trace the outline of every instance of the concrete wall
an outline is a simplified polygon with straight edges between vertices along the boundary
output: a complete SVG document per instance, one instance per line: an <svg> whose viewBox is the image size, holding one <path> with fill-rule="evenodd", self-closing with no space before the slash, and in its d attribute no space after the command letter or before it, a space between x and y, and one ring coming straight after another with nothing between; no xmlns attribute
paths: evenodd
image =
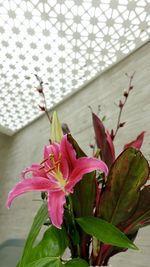
<svg viewBox="0 0 150 267"><path fill-rule="evenodd" d="M106 126L111 128L115 126L118 113L118 109L116 105L121 97L123 91L128 85L128 80L124 73L132 74L135 70L134 84L134 88L128 101L122 117L122 121L127 121L126 126L121 129L115 142L117 153L121 151L123 144L133 139L142 131L146 131L145 141L142 149L146 157L150 160L150 69L150 44L148 43L112 68L107 71L80 91L66 100L62 104L58 105L57 110L60 116L61 121L68 123L72 133L84 150L91 156L91 150L88 145L94 140L93 136L93 132L90 112L88 106L89 104L95 112L99 103L101 106L101 116L106 115ZM39 119L12 137L0 135L0 242L10 238L24 238L27 234L31 224L32 220L37 209L40 205L40 199L39 194L33 193L29 193L22 196L15 200L10 210L5 209L5 204L8 192L18 180L20 171L33 162L40 162L42 158L43 148L44 144L48 143L49 135L49 125L46 117L44 116ZM140 252L135 252L131 251L125 254L117 256L112 259L113 267L120 267L135 266L148 267L150 258L150 243L149 226L141 231L137 240L137 244L141 248Z"/></svg>

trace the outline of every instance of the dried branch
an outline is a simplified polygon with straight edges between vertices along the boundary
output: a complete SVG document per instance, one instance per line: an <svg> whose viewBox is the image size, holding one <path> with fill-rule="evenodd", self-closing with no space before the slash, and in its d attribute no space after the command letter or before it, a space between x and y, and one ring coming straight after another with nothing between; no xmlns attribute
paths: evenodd
<svg viewBox="0 0 150 267"><path fill-rule="evenodd" d="M36 88L40 95L41 94L42 95L44 102L44 106L39 105L40 110L45 112L46 115L51 125L52 120L51 122L51 117L49 115L47 107L46 100L43 87L43 81L36 73L35 76L38 82L39 82L39 86Z"/></svg>
<svg viewBox="0 0 150 267"><path fill-rule="evenodd" d="M121 122L121 117L123 110L124 107L126 103L129 96L130 92L133 88L132 82L135 72L130 76L126 73L126 75L129 79L129 85L127 90L126 91L125 90L123 94L124 98L124 101L120 100L119 103L119 105L118 106L120 110L119 111L117 122L117 125L115 130L112 129L111 132L111 136L112 140L114 140L117 134L119 129L125 125L125 122Z"/></svg>

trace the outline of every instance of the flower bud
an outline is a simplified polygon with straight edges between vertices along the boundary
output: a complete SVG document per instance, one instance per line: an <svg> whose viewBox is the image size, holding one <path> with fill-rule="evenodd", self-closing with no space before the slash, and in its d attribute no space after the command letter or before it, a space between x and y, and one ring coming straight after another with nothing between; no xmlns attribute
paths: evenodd
<svg viewBox="0 0 150 267"><path fill-rule="evenodd" d="M119 126L120 128L124 126L126 122L123 122L119 124Z"/></svg>
<svg viewBox="0 0 150 267"><path fill-rule="evenodd" d="M45 111L45 107L44 106L40 106L39 104L39 107L41 111Z"/></svg>
<svg viewBox="0 0 150 267"><path fill-rule="evenodd" d="M93 149L94 149L94 145L93 144L89 144L90 148Z"/></svg>
<svg viewBox="0 0 150 267"><path fill-rule="evenodd" d="M70 133L70 130L67 124L66 123L62 123L61 127L62 127L63 134L66 134Z"/></svg>
<svg viewBox="0 0 150 267"><path fill-rule="evenodd" d="M43 93L43 89L44 88L40 87L38 88L37 89L37 90L40 94Z"/></svg>
<svg viewBox="0 0 150 267"><path fill-rule="evenodd" d="M133 88L133 86L130 86L129 90L132 90Z"/></svg>
<svg viewBox="0 0 150 267"><path fill-rule="evenodd" d="M53 143L54 142L60 143L60 142L62 138L63 134L61 126L58 115L56 111L54 111L52 117L51 132L50 136Z"/></svg>
<svg viewBox="0 0 150 267"><path fill-rule="evenodd" d="M119 107L122 108L123 106L123 104L121 100L119 102Z"/></svg>
<svg viewBox="0 0 150 267"><path fill-rule="evenodd" d="M123 95L127 98L128 96L128 92L126 91L125 90Z"/></svg>

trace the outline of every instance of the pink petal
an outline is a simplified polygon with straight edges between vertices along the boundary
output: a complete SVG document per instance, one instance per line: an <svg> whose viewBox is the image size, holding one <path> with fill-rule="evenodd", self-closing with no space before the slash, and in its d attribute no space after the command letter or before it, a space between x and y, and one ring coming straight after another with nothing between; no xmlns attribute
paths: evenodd
<svg viewBox="0 0 150 267"><path fill-rule="evenodd" d="M139 134L141 135L138 135L136 139L129 143L124 146L124 150L125 149L129 147L133 147L137 149L140 149L143 143L145 131L144 131Z"/></svg>
<svg viewBox="0 0 150 267"><path fill-rule="evenodd" d="M61 173L62 173L65 180L67 180L67 179L69 175L69 168L67 160L66 161L65 157L62 156L61 159L60 163L60 167Z"/></svg>
<svg viewBox="0 0 150 267"><path fill-rule="evenodd" d="M27 173L31 172L31 175L34 177L39 176L37 177L41 176L39 177L43 177L47 178L44 176L46 176L45 172L42 168L41 170L41 165L39 164L32 164L32 165L24 169L21 173L21 177L24 179Z"/></svg>
<svg viewBox="0 0 150 267"><path fill-rule="evenodd" d="M62 228L61 227L63 221L64 209L64 204L66 203L65 194L63 191L59 191L55 192L48 192L48 210L51 221L54 226L58 228Z"/></svg>
<svg viewBox="0 0 150 267"><path fill-rule="evenodd" d="M46 160L44 164L45 168L46 172L47 171L51 168L53 167L52 160L50 159L50 155L51 153L54 157L54 161L57 162L60 158L60 145L56 143L54 143L52 144L44 147L44 159Z"/></svg>
<svg viewBox="0 0 150 267"><path fill-rule="evenodd" d="M77 183L81 180L83 175L87 173L89 173L95 170L100 170L100 171L105 173L106 174L108 173L108 169L106 165L103 161L93 158L86 157L82 157L77 160L76 165L69 178L66 187L64 188L70 192L70 188L71 190L75 185Z"/></svg>
<svg viewBox="0 0 150 267"><path fill-rule="evenodd" d="M76 153L74 149L73 148L73 147L67 139L67 135L64 135L61 141L60 147L61 153L63 156L64 157L65 157L68 163L69 169L71 170L73 169L76 162Z"/></svg>
<svg viewBox="0 0 150 267"><path fill-rule="evenodd" d="M53 154L56 161L59 157L60 149L60 145L56 143L53 143L53 144L45 146L44 149L44 159L47 159L51 153L52 154Z"/></svg>
<svg viewBox="0 0 150 267"><path fill-rule="evenodd" d="M23 180L17 184L16 185L9 193L6 205L8 208L10 207L13 200L18 196L24 193L32 191L42 191L57 190L59 189L58 185L53 183L49 180L42 177L35 177L37 178L25 179Z"/></svg>

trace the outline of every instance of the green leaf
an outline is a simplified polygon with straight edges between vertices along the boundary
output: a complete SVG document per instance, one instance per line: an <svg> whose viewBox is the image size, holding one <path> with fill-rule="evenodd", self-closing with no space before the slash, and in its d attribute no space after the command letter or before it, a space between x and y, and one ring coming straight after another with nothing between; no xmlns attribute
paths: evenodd
<svg viewBox="0 0 150 267"><path fill-rule="evenodd" d="M76 218L77 217L92 216L93 214L93 210L95 206L96 192L96 187L95 172L92 172L92 173L84 175L82 180L78 183L77 184L74 189L74 193L71 195L74 213ZM88 252L88 247L86 250L84 249L89 243L89 235L87 235L81 228L79 232L80 236L80 240L81 254L84 258L88 258L89 257ZM71 135L68 135L68 140L72 145L76 152L77 158L83 157L87 156L86 155L79 146L77 142L75 141Z"/></svg>
<svg viewBox="0 0 150 267"><path fill-rule="evenodd" d="M29 260L31 262L38 259L48 257L57 257L62 256L64 252L68 245L68 239L66 233L66 231L62 228L63 229L58 229L53 226L51 226L44 234L43 238L42 239L37 246L36 246L31 250Z"/></svg>
<svg viewBox="0 0 150 267"><path fill-rule="evenodd" d="M82 180L77 184L74 190L74 194L70 197L72 197L74 212L75 210L75 216L77 217L81 217L91 215L93 214L93 210L95 202L96 187L95 176L95 172L92 172L92 173L84 175Z"/></svg>
<svg viewBox="0 0 150 267"><path fill-rule="evenodd" d="M92 172L92 173L84 175L82 180L76 185L74 190L74 194L71 195L73 204L73 207L75 214L76 217L81 217L91 215L93 214L93 210L95 202L96 187L95 178L95 172ZM78 158L85 156L83 157L87 156L85 154L79 146L77 142L73 139L73 138L69 133L68 137L68 141L71 143L75 150Z"/></svg>
<svg viewBox="0 0 150 267"><path fill-rule="evenodd" d="M126 248L137 249L137 247L128 239L124 233L123 233L113 225L109 223L104 220L93 217L84 217L82 218L78 218L76 219L81 228L87 233L92 236L94 236L99 240L106 244L109 244L115 246Z"/></svg>
<svg viewBox="0 0 150 267"><path fill-rule="evenodd" d="M54 111L52 118L51 133L50 138L52 142L55 142L60 143L60 142L62 138L63 134L60 122L56 111Z"/></svg>
<svg viewBox="0 0 150 267"><path fill-rule="evenodd" d="M86 156L86 155L82 149L80 147L76 141L72 136L73 135L69 134L67 136L67 140L71 143L75 151L76 151L77 157L78 158Z"/></svg>
<svg viewBox="0 0 150 267"><path fill-rule="evenodd" d="M26 262L31 252L31 250L38 234L43 224L48 217L48 214L47 203L44 203L38 211L35 217L29 233L25 244L21 260L20 259L19 267L26 267Z"/></svg>
<svg viewBox="0 0 150 267"><path fill-rule="evenodd" d="M25 266L28 267L61 267L63 266L59 258L57 257L45 257L47 258L43 258L35 261Z"/></svg>
<svg viewBox="0 0 150 267"><path fill-rule="evenodd" d="M119 225L125 221L129 219L129 218L134 212L138 203L140 194L140 190L147 180L149 171L148 164L147 160L144 157L141 152L133 148L127 148L115 161L111 168L109 173L107 182L101 198L101 204L100 209L99 216L115 225Z"/></svg>
<svg viewBox="0 0 150 267"><path fill-rule="evenodd" d="M84 260L77 258L75 259L73 259L67 262L64 266L67 267L89 267L89 264Z"/></svg>
<svg viewBox="0 0 150 267"><path fill-rule="evenodd" d="M70 207L69 209L65 209L64 214L65 220L66 230L68 234L69 239L72 243L72 244L76 246L77 245L79 244L80 240L79 232L77 231L74 221L74 216L72 216L72 211L71 213Z"/></svg>
<svg viewBox="0 0 150 267"><path fill-rule="evenodd" d="M150 185L141 190L138 204L134 213L129 219L120 226L124 229L126 229L125 231L129 234L134 232L138 230L139 230L139 228L143 227L149 224L150 224Z"/></svg>

